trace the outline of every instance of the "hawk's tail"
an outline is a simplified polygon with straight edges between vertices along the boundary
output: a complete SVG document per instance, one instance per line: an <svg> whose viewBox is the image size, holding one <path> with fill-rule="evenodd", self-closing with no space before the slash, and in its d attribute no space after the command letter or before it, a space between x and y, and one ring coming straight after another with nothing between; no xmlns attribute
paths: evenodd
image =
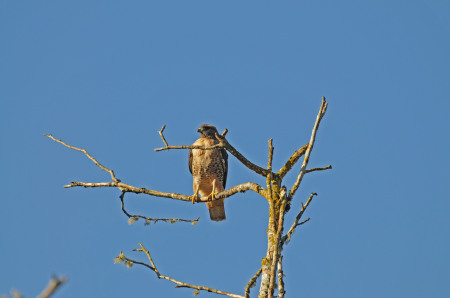
<svg viewBox="0 0 450 298"><path fill-rule="evenodd" d="M217 200L210 202L206 202L206 204L209 210L211 220L216 221L221 221L226 219L224 204L224 200L222 198L221 200Z"/></svg>

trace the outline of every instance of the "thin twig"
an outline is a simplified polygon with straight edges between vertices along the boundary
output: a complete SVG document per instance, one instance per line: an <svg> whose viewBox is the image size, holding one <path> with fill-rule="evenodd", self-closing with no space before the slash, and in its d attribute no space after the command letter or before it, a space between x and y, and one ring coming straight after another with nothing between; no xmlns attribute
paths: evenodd
<svg viewBox="0 0 450 298"><path fill-rule="evenodd" d="M246 287L245 288L245 298L249 298L250 296L250 289L256 285L256 281L259 276L261 275L262 271L262 266L249 281Z"/></svg>
<svg viewBox="0 0 450 298"><path fill-rule="evenodd" d="M164 124L160 131L158 131L159 134L162 139L162 140L164 143L167 148L169 146L163 134L164 128L165 130L166 125Z"/></svg>
<svg viewBox="0 0 450 298"><path fill-rule="evenodd" d="M268 170L270 171L272 170L273 154L274 150L273 143L273 139L271 139L267 142L269 143L269 148L268 165Z"/></svg>
<svg viewBox="0 0 450 298"><path fill-rule="evenodd" d="M311 136L310 141L306 150L304 160L302 164L302 166L298 176L297 177L296 181L291 189L289 194L289 198L292 199L300 185L301 182L306 171L306 169L312 149L314 145L316 134L321 120L325 114L327 107L328 103L326 101L324 96L322 100L321 106L314 125Z"/></svg>
<svg viewBox="0 0 450 298"><path fill-rule="evenodd" d="M37 297L40 298L45 298L49 297L63 284L67 281L67 279L64 275L60 278L56 277L52 277L49 282L47 286Z"/></svg>
<svg viewBox="0 0 450 298"><path fill-rule="evenodd" d="M281 242L282 246L285 242L289 241L292 235L295 231L295 228L309 221L309 218L300 223L299 222L299 221L301 218L307 207L308 207L314 196L317 196L317 193L311 193L306 203L305 202L304 206L302 202L302 207L294 222L286 234L281 238Z"/></svg>
<svg viewBox="0 0 450 298"><path fill-rule="evenodd" d="M114 171L109 169L105 167L101 164L92 156L84 149L79 148L69 145L61 140L54 138L52 135L46 134L43 135L46 136L55 141L71 149L82 152L90 159L99 167L103 170L109 173L110 173L111 177L114 182L120 182L120 180L115 177Z"/></svg>
<svg viewBox="0 0 450 298"><path fill-rule="evenodd" d="M193 224L194 225L198 223L199 219L199 217L196 219L192 220L177 218L150 218L145 216L139 215L130 214L125 210L124 203L124 196L126 192L122 192L120 196L121 204L121 208L124 213L129 219L129 224L131 224L138 220L140 218L144 219L145 220L145 224L148 225L152 222L156 223L159 221L174 223L177 222L189 222Z"/></svg>
<svg viewBox="0 0 450 298"><path fill-rule="evenodd" d="M179 281L173 278L166 275L161 274L157 268L148 250L139 242L140 249L134 249L134 251L138 251L143 252L146 254L149 261L151 265L128 258L121 252L119 256L115 260L116 264L117 262L121 263L124 262L127 266L131 267L131 265L136 264L144 266L152 270L156 275L160 279L165 279L175 284L177 288L186 287L184 288L189 288L201 291L205 291L227 296L235 298L245 298L244 296L231 293L204 286L194 285Z"/></svg>
<svg viewBox="0 0 450 298"><path fill-rule="evenodd" d="M269 196L267 199L271 200L273 195L272 190L272 178L273 174L272 172L273 152L274 152L273 141L271 138L268 142L269 144L268 166L269 173L267 174L266 179L267 191Z"/></svg>
<svg viewBox="0 0 450 298"><path fill-rule="evenodd" d="M329 165L325 167L316 168L312 168L305 171L305 173L308 173L316 171L321 171L329 169L332 169L332 167L333 166Z"/></svg>

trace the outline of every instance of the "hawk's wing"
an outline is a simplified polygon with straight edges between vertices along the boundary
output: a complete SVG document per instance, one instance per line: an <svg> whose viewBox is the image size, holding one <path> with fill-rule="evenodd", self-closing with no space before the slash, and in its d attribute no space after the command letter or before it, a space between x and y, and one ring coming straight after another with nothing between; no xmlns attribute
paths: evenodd
<svg viewBox="0 0 450 298"><path fill-rule="evenodd" d="M192 168L193 156L192 149L190 149L189 152L189 157L188 161L189 169L192 175Z"/></svg>
<svg viewBox="0 0 450 298"><path fill-rule="evenodd" d="M227 178L228 166L228 155L225 149L220 149L221 153L223 169L224 174L223 177L223 187L225 190Z"/></svg>

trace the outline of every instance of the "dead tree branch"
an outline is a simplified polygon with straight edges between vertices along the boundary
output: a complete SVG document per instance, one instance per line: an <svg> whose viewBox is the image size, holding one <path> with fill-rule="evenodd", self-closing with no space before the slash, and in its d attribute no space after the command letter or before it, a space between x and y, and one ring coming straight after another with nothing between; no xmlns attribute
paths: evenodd
<svg viewBox="0 0 450 298"><path fill-rule="evenodd" d="M249 298L250 296L250 289L256 285L256 281L261 274L262 273L262 269L261 267L249 281L246 287L245 288L245 298Z"/></svg>
<svg viewBox="0 0 450 298"><path fill-rule="evenodd" d="M323 96L321 106L314 125L311 136L310 141L306 150L304 160L302 164L301 169L295 183L294 184L289 193L289 198L292 199L300 185L301 182L306 171L306 169L312 149L314 145L316 134L319 127L319 125L324 115L325 115L328 104L325 99Z"/></svg>
<svg viewBox="0 0 450 298"><path fill-rule="evenodd" d="M138 194L145 194L158 197L172 198L172 199L190 202L192 202L192 198L186 195L174 193L169 193L143 188L138 188L122 182L110 182L90 183L74 181L71 184L63 186L66 188L77 187L93 188L100 187L115 187L119 188L122 192L130 192ZM245 192L251 190L261 195L265 195L265 189L257 184L253 182L249 182L237 185L215 195L216 200L227 198L237 193L241 192ZM199 198L199 202L212 201L206 196Z"/></svg>
<svg viewBox="0 0 450 298"><path fill-rule="evenodd" d="M295 228L309 221L309 218L304 221L299 223L299 221L312 200L314 196L317 196L317 193L311 193L310 197L308 199L304 205L302 202L302 207L299 213L296 217L293 224L292 225L286 234L281 239L281 244L283 244L289 241L292 235L295 231Z"/></svg>
<svg viewBox="0 0 450 298"><path fill-rule="evenodd" d="M278 298L283 298L285 293L284 286L284 273L282 267L282 261L283 257L281 254L278 260Z"/></svg>
<svg viewBox="0 0 450 298"><path fill-rule="evenodd" d="M332 169L332 166L331 165L327 165L329 166L318 168L313 168L306 170L305 174L306 173L308 173L316 171L321 171L329 169Z"/></svg>
<svg viewBox="0 0 450 298"><path fill-rule="evenodd" d="M63 284L67 281L67 279L64 275L60 278L56 277L52 277L47 286L37 297L40 298L45 298L49 297Z"/></svg>
<svg viewBox="0 0 450 298"><path fill-rule="evenodd" d="M166 125L164 124L160 131L158 131L159 134L162 140L166 147L168 147L169 146L163 134L164 128L165 130Z"/></svg>
<svg viewBox="0 0 450 298"><path fill-rule="evenodd" d="M124 204L124 197L126 193L127 192L123 192L120 196L121 204L121 208L124 214L129 218L128 222L129 224L133 224L135 222L140 218L144 219L145 221L145 225L149 225L152 222L156 223L159 221L174 223L177 222L189 222L193 224L194 225L198 223L199 219L199 217L196 219L192 220L177 218L150 218L145 216L129 214L125 209Z"/></svg>
<svg viewBox="0 0 450 298"><path fill-rule="evenodd" d="M59 143L63 145L68 148L78 151L82 152L90 159L99 167L103 170L109 173L110 173L111 177L114 182L119 182L120 180L116 178L116 177L113 170L111 170L105 167L101 164L92 156L84 149L82 149L69 145L61 140L54 138L52 135L46 134L43 135L46 136L53 140L54 141Z"/></svg>
<svg viewBox="0 0 450 298"><path fill-rule="evenodd" d="M140 249L133 249L136 251L144 252L149 260L150 264L147 264L143 262L136 261L132 259L127 258L121 251L119 256L115 258L114 263L124 263L129 269L134 264L142 265L148 268L153 271L156 275L158 279L165 279L175 284L177 288L189 288L194 289L200 291L205 291L227 296L235 298L245 298L244 296L231 293L204 286L194 285L179 281L173 278L166 275L161 274L157 268L148 250L139 242Z"/></svg>
<svg viewBox="0 0 450 298"><path fill-rule="evenodd" d="M278 172L277 174L279 175L281 179L288 173L297 162L300 157L304 155L309 144L307 144L302 147L294 152L293 154L285 164Z"/></svg>

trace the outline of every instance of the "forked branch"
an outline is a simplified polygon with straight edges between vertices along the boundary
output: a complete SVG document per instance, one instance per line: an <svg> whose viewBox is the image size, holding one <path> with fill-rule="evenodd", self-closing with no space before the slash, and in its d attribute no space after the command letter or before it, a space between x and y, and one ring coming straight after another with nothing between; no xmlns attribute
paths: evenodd
<svg viewBox="0 0 450 298"><path fill-rule="evenodd" d="M145 225L149 225L152 222L156 223L159 221L167 222L171 223L180 222L189 222L193 224L194 225L198 223L199 219L199 216L197 219L191 220L184 219L178 218L150 218L145 216L129 214L125 209L124 202L124 197L126 193L127 192L123 192L120 196L121 204L121 208L124 214L129 218L128 223L132 224L141 218L145 220Z"/></svg>
<svg viewBox="0 0 450 298"><path fill-rule="evenodd" d="M295 219L294 222L286 234L281 239L281 245L282 245L287 242L290 241L292 235L295 231L295 228L309 221L309 218L299 223L299 222L314 196L317 196L317 193L311 193L311 194L305 204L302 203L302 207Z"/></svg>
<svg viewBox="0 0 450 298"><path fill-rule="evenodd" d="M262 272L262 266L249 281L246 287L245 288L245 298L249 298L250 296L250 289L256 285L256 281L261 274Z"/></svg>
<svg viewBox="0 0 450 298"><path fill-rule="evenodd" d="M52 277L45 289L36 297L39 298L46 298L51 296L60 286L66 282L67 282L67 278L64 276L60 277L62 278L54 277Z"/></svg>
<svg viewBox="0 0 450 298"><path fill-rule="evenodd" d="M298 176L297 177L296 181L291 189L289 193L289 198L292 199L296 192L299 187L305 173L306 173L306 169L312 149L314 145L316 134L319 127L319 125L324 115L325 115L328 104L325 99L325 97L322 97L322 101L321 106L319 110L319 112L316 118L316 121L313 128L310 140L306 149L305 156Z"/></svg>
<svg viewBox="0 0 450 298"><path fill-rule="evenodd" d="M52 135L46 134L43 135L46 136L53 140L54 141L59 143L63 145L68 148L78 151L82 152L90 159L101 169L109 173L110 173L111 177L114 182L118 182L121 181L115 177L114 171L105 167L101 164L92 156L84 149L79 148L69 145L61 140L54 138Z"/></svg>
<svg viewBox="0 0 450 298"><path fill-rule="evenodd" d="M114 263L124 263L127 267L131 267L134 263L146 267L151 270L155 273L158 279L165 279L175 284L177 288L190 288L199 291L205 291L227 296L235 298L245 298L244 296L231 293L204 286L195 285L179 281L173 278L166 275L161 274L157 268L148 250L139 242L140 249L134 249L134 251L139 251L145 253L150 263L149 264L131 259L128 258L121 252L118 257L115 258Z"/></svg>

